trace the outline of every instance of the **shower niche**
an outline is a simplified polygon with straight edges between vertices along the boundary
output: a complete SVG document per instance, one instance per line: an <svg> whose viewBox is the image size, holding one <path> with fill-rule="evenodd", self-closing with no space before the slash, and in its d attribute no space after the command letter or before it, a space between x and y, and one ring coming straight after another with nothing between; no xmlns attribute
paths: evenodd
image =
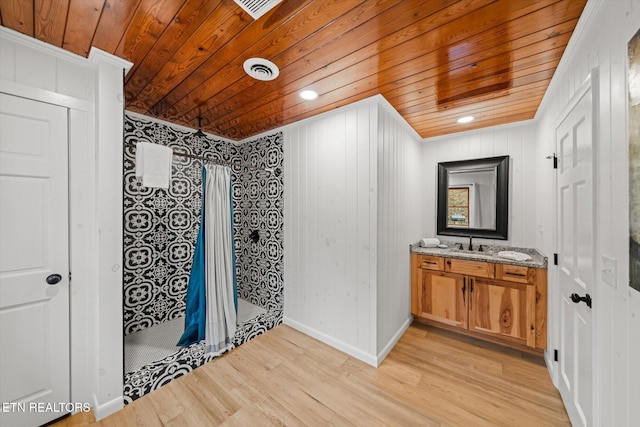
<svg viewBox="0 0 640 427"><path fill-rule="evenodd" d="M174 156L171 181L168 190L142 187L135 178L135 142L142 141L169 146L180 152L230 162L247 164L260 168L283 169L283 134L276 133L239 145L176 128L127 111L125 115L124 155L124 302L123 325L125 337L124 403L128 403L223 354L207 353L203 341L184 348L175 346L184 329L185 299L193 255L200 222L202 161L198 159ZM238 291L238 322L232 345L236 347L282 323L283 279L283 175L232 166L233 223ZM260 237L255 243L248 234L253 231Z"/></svg>

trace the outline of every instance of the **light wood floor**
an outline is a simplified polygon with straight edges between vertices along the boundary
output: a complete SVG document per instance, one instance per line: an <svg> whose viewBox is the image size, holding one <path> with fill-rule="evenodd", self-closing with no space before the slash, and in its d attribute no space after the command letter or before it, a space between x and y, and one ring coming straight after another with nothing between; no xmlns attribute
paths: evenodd
<svg viewBox="0 0 640 427"><path fill-rule="evenodd" d="M278 327L134 402L115 414L93 425L110 426L204 426L221 425L254 426L283 425L355 425L430 426L449 425L472 426L551 426L570 425L560 398L540 358L419 324L413 324L379 368L374 368L284 325ZM63 421L58 427L89 424L91 415L80 414Z"/></svg>

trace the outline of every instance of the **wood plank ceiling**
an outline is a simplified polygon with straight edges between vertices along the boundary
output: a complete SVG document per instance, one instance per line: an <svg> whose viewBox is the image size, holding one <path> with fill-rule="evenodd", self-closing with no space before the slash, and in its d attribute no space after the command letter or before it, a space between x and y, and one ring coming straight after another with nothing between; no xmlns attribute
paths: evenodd
<svg viewBox="0 0 640 427"><path fill-rule="evenodd" d="M92 45L134 63L125 79L126 109L193 128L201 115L203 130L230 139L239 140L381 93L423 138L533 118L587 0L367 0L285 0L256 21L231 0L0 0L1 25L86 57ZM280 67L279 78L265 82L248 77L243 70L243 62L250 57L263 57ZM299 98L300 89L314 88L321 96L310 102ZM477 120L465 125L456 124L457 117L472 115Z"/></svg>

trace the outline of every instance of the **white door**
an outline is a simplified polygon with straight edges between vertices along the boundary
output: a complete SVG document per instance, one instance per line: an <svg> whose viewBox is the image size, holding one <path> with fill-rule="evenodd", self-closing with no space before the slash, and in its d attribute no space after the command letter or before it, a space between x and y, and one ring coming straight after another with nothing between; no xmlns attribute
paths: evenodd
<svg viewBox="0 0 640 427"><path fill-rule="evenodd" d="M0 380L0 400L3 405L0 415L0 426L32 426L42 424L66 414L64 405L59 404L70 401L68 214L68 164L67 109L0 93Z"/></svg>
<svg viewBox="0 0 640 427"><path fill-rule="evenodd" d="M593 157L592 94L590 86L586 86L579 93L577 102L556 130L556 143L558 155L557 203L558 209L558 268L560 297L559 308L560 328L559 361L559 389L573 426L592 426L592 314L590 306L595 273L594 264L594 224Z"/></svg>

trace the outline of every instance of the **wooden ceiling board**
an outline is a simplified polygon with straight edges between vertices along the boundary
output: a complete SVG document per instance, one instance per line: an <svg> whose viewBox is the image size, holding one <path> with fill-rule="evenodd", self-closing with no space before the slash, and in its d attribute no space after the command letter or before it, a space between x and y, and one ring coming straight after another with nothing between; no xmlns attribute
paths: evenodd
<svg viewBox="0 0 640 427"><path fill-rule="evenodd" d="M299 72L295 62L290 66L294 70L289 73L302 76L290 86L281 86L279 82L271 86L271 95L267 97L263 96L255 97L262 107L258 110L253 105L244 110L252 117L246 125L256 127L252 122L264 115L271 115L279 108L272 108L273 102L288 107L297 107L305 102L299 98L297 93L301 88L312 87L318 91L322 97L332 91L345 85L345 81L353 81L354 77L366 75L375 75L385 67L393 65L394 62L408 68L404 58L410 52L424 48L429 49L432 41L417 41L412 29L406 29L406 22L396 19L397 11L389 10L389 20L381 20L387 26L380 26L380 15L371 23L378 31L375 39L365 38L355 30L333 40L305 57L298 59L298 63L314 65L313 69ZM454 3L448 7L428 9L432 13L421 20L427 22L432 26L441 26L451 21L455 15L467 10L462 3ZM236 114L233 120L219 125L214 129L224 132L236 132L241 129L238 126L244 118ZM392 59L390 54L384 57L383 52L390 50L404 42L413 40L415 42L409 47L396 48ZM481 7L492 0L468 2L474 7ZM330 88L321 89L323 78L332 81ZM412 7L420 8L425 5L410 1ZM283 124L292 122L282 115ZM345 104L336 105L332 102L329 110ZM400 5L406 8L405 4Z"/></svg>
<svg viewBox="0 0 640 427"><path fill-rule="evenodd" d="M518 90L511 93L498 99L491 99L483 101L479 101L474 107L474 112L477 118L488 113L493 109L497 111L502 108L512 105L527 105L530 109L531 105L535 105L535 99L542 94L544 94L546 81L542 80L531 84L519 87ZM419 125L423 122L428 123L434 126L438 124L455 123L457 119L465 114L464 107L457 108L453 108L440 114L435 118L426 118L420 113L407 114L405 117L409 120Z"/></svg>
<svg viewBox="0 0 640 427"><path fill-rule="evenodd" d="M64 33L63 48L81 56L87 57L90 51L91 43L97 27L105 1L106 0L70 0Z"/></svg>
<svg viewBox="0 0 640 427"><path fill-rule="evenodd" d="M127 28L124 36L120 41L114 53L116 55L120 57L125 58L134 64L132 68L137 68L137 64L140 64L149 52L156 44L167 27L173 23L173 18L180 10L184 1L168 0L142 0Z"/></svg>
<svg viewBox="0 0 640 427"><path fill-rule="evenodd" d="M314 53L326 45L325 40L344 37L345 32L350 34L363 27L358 25L354 30L354 23L373 18L386 8L394 6L403 0L382 2L365 2L343 15L346 19L320 29L322 36L317 33L312 37L308 37L296 44L294 49L289 49L274 57L273 61L281 65L282 78L273 84L256 84L256 81L245 76L241 76L242 82L231 87L232 92L219 93L208 99L206 103L202 104L196 114L204 111L209 115L216 117L217 122L225 122L227 114L233 114L242 108L249 110L277 99L282 96L287 83L292 83L312 72L316 67L310 67ZM349 50L340 51L341 47L348 46L349 40L344 40L342 44L337 43L326 48L334 55L348 55ZM248 93L254 101L247 104ZM369 31L380 31L377 26ZM183 112L184 116L189 117L188 112ZM302 87L303 82L296 85ZM303 53L307 53L304 57L300 56ZM318 67L324 67L321 63Z"/></svg>
<svg viewBox="0 0 640 427"><path fill-rule="evenodd" d="M405 77L397 74L400 70L394 69L386 70L380 73L383 81L389 81L392 83L380 86L381 93L388 94L392 91L401 88L405 88L409 85L421 82L423 80L437 75L439 66L436 66L440 51L437 51L423 56L418 59L419 63L424 71L414 74ZM533 46L533 49L537 51L550 49L568 41L575 23L575 21L569 23L570 28L566 28L567 23L563 23L549 28L544 31L539 31L506 43L514 50L539 43L544 43L541 45ZM451 70L468 66L503 52L503 45L497 45L478 52L474 52L467 56L452 58L449 66ZM412 86L409 90L413 92L417 89ZM425 86L422 82L420 87ZM483 38L488 38L484 34ZM558 40L554 40L557 36Z"/></svg>
<svg viewBox="0 0 640 427"><path fill-rule="evenodd" d="M587 0L284 0L262 17L255 21L232 0L0 0L0 25L86 57L92 45L134 63L125 80L126 109L194 128L200 115L205 131L237 141L381 93L423 138L533 118ZM262 57L275 63L281 71L274 81L258 81L244 74L243 62L250 57ZM307 87L319 91L319 99L304 102L297 93ZM475 115L476 121L462 126L454 121L462 115Z"/></svg>
<svg viewBox="0 0 640 427"><path fill-rule="evenodd" d="M325 101L332 105L340 103L341 98L348 97L351 102L376 94L380 83L379 79L374 75L367 79L362 80L349 85L325 91L322 91ZM403 88L407 96L423 100L422 109L426 110L430 107L435 105L435 85L437 81L437 76L421 81L416 84ZM517 72L511 77L515 87L524 84L541 79L550 79L547 69L552 68L551 75L558 61L542 63L543 70L530 77L529 74L535 72L535 68L528 67L524 70L520 70L520 63L531 65L527 58L516 62ZM296 93L291 93L284 96L284 102L286 106L281 119L285 120L289 117L298 117L300 109L308 109L308 104L300 100ZM255 111L246 119L251 121L254 127L262 127L261 119L265 119L265 123L269 123L276 109L262 117L261 111ZM399 112L404 115L402 107L396 104L396 100L387 92L381 92ZM237 123L222 124L228 126L215 129L219 132L226 133L232 132ZM548 57L548 53L542 53L541 56ZM474 98L474 102L485 98ZM355 97L359 94L363 96L359 98ZM494 98L498 95L503 96L495 93ZM528 75L526 79L521 78ZM326 111L332 108L321 110ZM281 99L278 104L282 103ZM537 108L537 104L533 110Z"/></svg>
<svg viewBox="0 0 640 427"><path fill-rule="evenodd" d="M67 17L69 6L69 1L34 0L34 36L40 40L58 47L62 47L64 36L65 24Z"/></svg>
<svg viewBox="0 0 640 427"><path fill-rule="evenodd" d="M242 44L247 47L244 51L237 49L232 45L227 48L224 57L229 60L218 63L212 74L206 75L201 84L189 92L180 87L165 97L162 111L169 110L163 117L170 120L178 120L188 112L191 105L198 105L197 112L190 117L193 119L216 103L210 99L221 92L226 98L234 95L234 86L244 89L260 84L272 87L282 84L280 79L272 82L259 82L246 76L243 70L243 60L253 57L263 57L272 61L277 65L279 61L275 58L279 53L312 34L336 16L348 11L351 7L350 1L330 0L318 0L306 3L301 10L285 22L272 28L263 28L251 25L245 34L255 42ZM160 107L153 112L161 113Z"/></svg>
<svg viewBox="0 0 640 427"><path fill-rule="evenodd" d="M2 25L6 27L22 33L29 36L34 36L34 10L32 0L0 0L0 15L2 18Z"/></svg>
<svg viewBox="0 0 640 427"><path fill-rule="evenodd" d="M402 46L398 43L401 39L396 38L395 47L386 50L387 54L380 52L376 55L372 55L370 49L362 48L333 62L324 69L307 75L299 81L297 87L313 86L331 107L322 111L325 111L347 103L336 104L335 97L345 96L352 90L362 91L363 96L355 100L362 99L369 95L364 96L364 88L369 85L362 80L358 80L350 87L340 84L346 79L353 80L353 76L360 76L369 74L374 82L382 85L386 82L380 80L380 76L384 71L383 67L390 67L397 66L399 70L394 70L393 78L401 78L406 74L414 73L423 67L407 66L406 57L419 60L420 56L431 53L438 44L438 39L443 36L430 32L417 38L408 39ZM298 98L296 89L284 88L278 91L274 91L270 98L260 97L256 102L261 102L261 109L256 105L249 105L244 116L236 114L233 121L222 123L213 129L217 132L230 135L242 126L260 127L260 120L265 118L264 123L273 123L271 119L274 112L278 108L268 108L267 102L275 103L290 108L297 107L305 102ZM449 32L445 32L444 37L448 40L455 39L456 34L455 29ZM323 87L323 80L313 82L312 78L325 78L332 87ZM297 114L285 115L280 116L285 123L290 123L289 117L297 117ZM547 13L542 17L549 19L553 11ZM448 17L453 14L449 10L442 14ZM384 45L385 38L379 40L377 45ZM520 9L521 13L527 13L527 9ZM340 89L340 93L328 93ZM354 46L350 43L344 43L345 46ZM165 118L176 120L176 116ZM349 94L350 101L354 100ZM439 23L431 18L432 22ZM488 10L493 13L495 9ZM436 62L430 61L431 65Z"/></svg>
<svg viewBox="0 0 640 427"><path fill-rule="evenodd" d="M142 91L147 86L158 86L158 78L161 84L167 85L167 81L162 81L162 75L169 66L178 66L188 72L193 67L198 65L198 61L205 61L200 57L210 56L216 52L210 49L220 40L218 34L228 32L228 27L221 26L232 16L220 12L221 1L201 0L187 1L174 20L174 24L168 27L158 40L154 47L126 76L127 88L127 97L131 99L137 99ZM189 49L189 56L176 58L176 52L184 45L196 46L196 49ZM174 72L173 77L182 75L178 72ZM210 30L215 27L215 31ZM183 73L182 78L186 77ZM218 13L214 13L217 9Z"/></svg>
<svg viewBox="0 0 640 427"><path fill-rule="evenodd" d="M295 21L296 13L309 7L319 7L320 2L313 2L308 0L298 2L298 7L290 10L293 15L286 15L284 22L274 16L279 16L278 9L274 9L265 15L270 25L258 25L261 21L247 23L246 28L233 39L223 45L217 53L193 72L188 80L181 81L170 91L164 91L164 87L159 87L158 91L162 97L139 107L143 109L151 109L156 115L160 115L166 120L176 120L196 106L199 112L203 112L208 109L204 104L210 97L222 91L227 93L226 88L235 83L246 75L243 69L243 64L246 59L253 57L260 57L271 58L271 45L283 40L287 41L286 31L291 28L301 28L300 23ZM177 114L165 113L166 110L176 111ZM205 115L204 125L209 122ZM250 80L250 85L258 81ZM200 115L195 113L192 119Z"/></svg>
<svg viewBox="0 0 640 427"><path fill-rule="evenodd" d="M341 21L349 25L345 28L346 32L333 30L339 25L326 26L321 30L323 34L317 34L297 44L295 49L289 49L273 59L278 64L284 64L280 70L284 77L272 85L256 85L244 90L251 90L252 103L246 104L247 94L242 92L230 94L226 99L215 97L205 104L213 106L207 112L216 117L218 122L224 123L229 115L243 108L249 111L272 102L278 103L283 96L295 93L294 102L301 102L297 95L298 89L311 86L322 94L326 91L321 84L323 77L333 75L337 84L345 80L335 72L337 61L347 57L352 64L371 57L373 47L364 44L371 40L396 31L388 27L394 20L394 15L398 18L395 22L400 22L404 17L400 15L397 7L402 1L385 2L382 6L369 1L349 11L348 20ZM422 14L442 8L445 1L436 2L432 1L424 4L418 4ZM319 45L317 40L327 40L331 38L331 42ZM357 71L348 71L350 82ZM384 16L390 20L373 19ZM365 22L353 27L358 20ZM382 10L381 6L390 8ZM416 12L408 11L409 15ZM317 58L323 59L319 63ZM292 105L289 101L285 105Z"/></svg>
<svg viewBox="0 0 640 427"><path fill-rule="evenodd" d="M433 65L437 56L427 55L421 58L424 70L419 73L403 77L401 70L392 69L386 70L378 74L380 81L389 83L380 83L379 87L380 91L391 104L400 111L403 107L403 102L417 101L421 103L425 103L423 94L434 84L438 69ZM476 63L482 60L481 54L474 54L466 58L460 58L452 62L452 68L463 67L470 63ZM537 51L545 51L545 46L551 47L556 45L557 41L544 37ZM528 37L523 37L517 41L529 39L526 45L535 40ZM568 40L570 32L563 35ZM520 47L514 45L515 48Z"/></svg>
<svg viewBox="0 0 640 427"><path fill-rule="evenodd" d="M92 45L108 53L115 54L117 48L128 29L129 25L140 5L140 0L109 0L105 5L92 42Z"/></svg>
<svg viewBox="0 0 640 427"><path fill-rule="evenodd" d="M519 88L508 96L503 98L499 101L486 101L478 102L474 109L474 113L477 118L484 116L493 109L504 112L504 108L508 108L516 105L525 106L530 109L532 105L535 105L537 99L544 94L548 83L544 81L536 83ZM445 126L449 124L457 124L455 121L466 113L463 109L452 108L451 110L439 114L436 118L425 119L427 123L421 123L424 117L420 115L408 115L405 117L416 125L427 126Z"/></svg>

